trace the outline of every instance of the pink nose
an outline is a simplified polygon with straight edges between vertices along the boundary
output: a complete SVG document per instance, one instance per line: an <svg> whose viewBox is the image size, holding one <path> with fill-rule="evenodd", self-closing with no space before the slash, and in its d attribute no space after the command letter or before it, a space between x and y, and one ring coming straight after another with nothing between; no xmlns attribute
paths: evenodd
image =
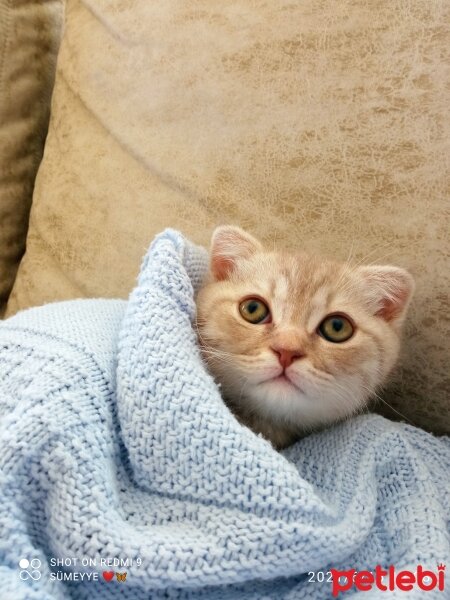
<svg viewBox="0 0 450 600"><path fill-rule="evenodd" d="M280 348L276 348L272 347L273 352L277 355L279 361L281 366L285 369L291 365L294 361L302 357L304 355L300 351L296 350L291 350Z"/></svg>

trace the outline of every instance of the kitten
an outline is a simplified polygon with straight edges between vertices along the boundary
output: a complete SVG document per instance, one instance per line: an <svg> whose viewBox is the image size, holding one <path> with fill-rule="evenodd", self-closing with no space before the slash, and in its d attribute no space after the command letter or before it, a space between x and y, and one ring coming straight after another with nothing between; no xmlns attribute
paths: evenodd
<svg viewBox="0 0 450 600"><path fill-rule="evenodd" d="M393 266L351 266L308 254L266 251L259 241L238 227L223 226L216 229L212 237L210 277L197 296L197 324L202 352L211 373L220 385L225 401L240 422L266 437L278 449L284 448L312 429L336 422L365 407L369 399L385 381L399 354L400 331L414 287L413 279L407 271Z"/></svg>

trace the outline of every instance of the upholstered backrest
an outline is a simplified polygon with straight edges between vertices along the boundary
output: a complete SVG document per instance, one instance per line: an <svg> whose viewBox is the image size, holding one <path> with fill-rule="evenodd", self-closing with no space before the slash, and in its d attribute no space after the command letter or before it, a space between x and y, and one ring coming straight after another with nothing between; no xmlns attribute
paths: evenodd
<svg viewBox="0 0 450 600"><path fill-rule="evenodd" d="M51 92L54 79L55 64L63 17L63 0L40 0L22 1L0 0L0 316L13 284L20 259L24 251L32 193L37 168L41 159L48 122Z"/></svg>
<svg viewBox="0 0 450 600"><path fill-rule="evenodd" d="M448 248L449 118L448 24L450 5L445 1L412 0L408 3L311 1L247 2L243 0L172 0L167 2L68 0L65 34L59 59L49 135L36 187L26 251L9 305L9 314L25 307L59 299L87 296L126 296L134 284L143 252L155 233L170 225L197 241L207 245L213 225L226 222L240 224L268 242L358 261L391 262L411 269L418 285L407 326L401 365L385 398L412 422L437 431L450 431L450 415L447 397L449 338L446 323L449 273Z"/></svg>

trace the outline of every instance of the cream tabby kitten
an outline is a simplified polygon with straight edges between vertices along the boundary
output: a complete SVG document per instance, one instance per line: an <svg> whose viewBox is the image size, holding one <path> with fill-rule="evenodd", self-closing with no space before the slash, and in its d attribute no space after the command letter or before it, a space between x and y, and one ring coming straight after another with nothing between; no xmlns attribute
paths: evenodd
<svg viewBox="0 0 450 600"><path fill-rule="evenodd" d="M197 299L197 322L202 352L210 371L220 385L226 403L241 422L270 440L277 449L288 446L305 433L349 416L366 406L369 399L385 381L399 354L400 331L414 287L413 279L407 271L393 266L362 266L354 267L307 254L270 251L264 249L259 241L238 227L222 226L214 231L211 250L210 279L199 292Z"/></svg>

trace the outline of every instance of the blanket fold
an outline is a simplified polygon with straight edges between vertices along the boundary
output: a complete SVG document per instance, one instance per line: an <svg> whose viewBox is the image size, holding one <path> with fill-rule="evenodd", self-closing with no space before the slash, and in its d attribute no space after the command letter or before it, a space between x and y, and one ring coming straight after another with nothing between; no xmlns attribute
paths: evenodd
<svg viewBox="0 0 450 600"><path fill-rule="evenodd" d="M258 599L331 598L331 581L312 581L311 573L350 569L373 571L377 565L415 571L419 564L433 571L449 558L450 448L448 437L439 439L409 425L392 423L376 415L363 415L304 439L282 453L236 421L221 399L220 390L202 364L195 329L195 294L207 271L207 253L169 229L155 238L143 262L138 283L129 300L82 300L54 304L23 312L0 324L0 576L2 600L39 599L153 598ZM354 586L345 594L376 598L380 591L358 592ZM414 589L409 596L420 598L423 591ZM127 572L126 581L119 581L115 574ZM37 559L41 565L33 571L31 561Z"/></svg>

